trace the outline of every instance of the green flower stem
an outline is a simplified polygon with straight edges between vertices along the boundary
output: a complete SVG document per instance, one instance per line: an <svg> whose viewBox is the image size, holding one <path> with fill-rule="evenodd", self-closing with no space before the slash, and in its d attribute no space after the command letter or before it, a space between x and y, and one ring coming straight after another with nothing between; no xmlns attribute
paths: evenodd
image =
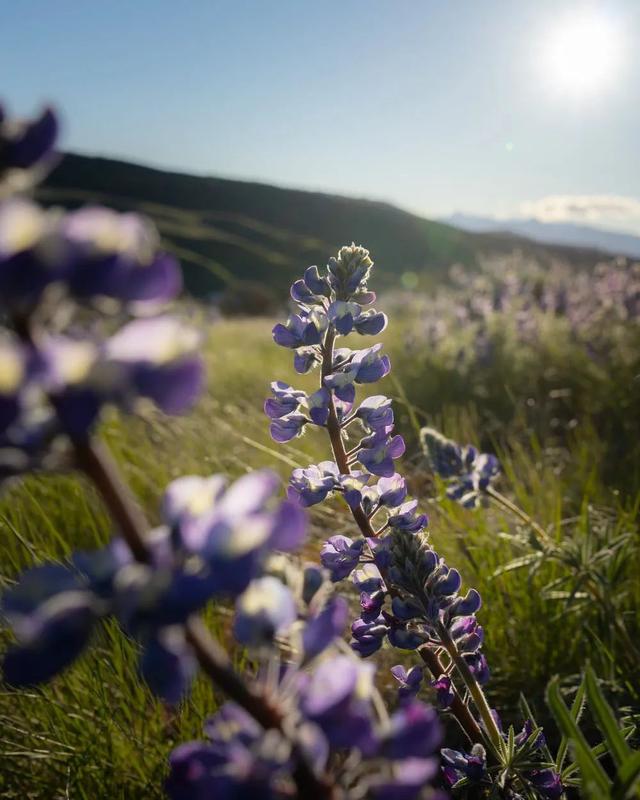
<svg viewBox="0 0 640 800"><path fill-rule="evenodd" d="M339 469L342 474L350 474L351 470L347 454L345 450L340 427L332 396L329 405L329 414L327 422L327 428L334 457ZM481 729L455 687L452 682L452 690L454 697L451 707L451 712L472 744L482 741L483 736ZM321 382L322 387L325 376L331 375L335 334L330 328L326 335L322 351ZM438 655L433 649L424 646L418 649L418 653L436 680L446 669L441 662ZM356 523L365 538L375 538L377 533L360 505L357 509L350 509ZM451 642L453 649L457 652L455 644Z"/></svg>
<svg viewBox="0 0 640 800"><path fill-rule="evenodd" d="M450 707L450 711L472 744L474 744L482 741L482 732L471 712L467 706L463 701L452 681L451 686L453 696L453 700ZM445 668L437 652L425 644L418 649L419 655L437 681L440 675L446 674Z"/></svg>
<svg viewBox="0 0 640 800"><path fill-rule="evenodd" d="M497 504L507 510L525 524L530 527L541 545L546 548L553 547L555 543L544 529L529 515L518 506L491 486L489 486L486 491L489 497Z"/></svg>
<svg viewBox="0 0 640 800"><path fill-rule="evenodd" d="M148 564L152 558L144 536L148 528L145 518L119 473L107 450L97 442L84 439L73 442L77 466L92 480L136 560ZM200 618L193 617L185 623L186 638L193 650L202 669L217 687L223 691L266 729L277 729L289 738L284 731L286 716L274 701L255 686L245 681L235 670L228 655L212 635ZM335 788L328 777L316 775L296 743L292 742L292 750L296 764L293 774L301 798L317 800L333 800L336 796Z"/></svg>
<svg viewBox="0 0 640 800"><path fill-rule="evenodd" d="M454 641L445 626L439 623L438 628L438 635L442 644L452 660L457 670L468 689L483 723L489 739L495 750L499 753L502 743L502 737L492 714L485 695L480 685L473 674L468 664L458 650Z"/></svg>

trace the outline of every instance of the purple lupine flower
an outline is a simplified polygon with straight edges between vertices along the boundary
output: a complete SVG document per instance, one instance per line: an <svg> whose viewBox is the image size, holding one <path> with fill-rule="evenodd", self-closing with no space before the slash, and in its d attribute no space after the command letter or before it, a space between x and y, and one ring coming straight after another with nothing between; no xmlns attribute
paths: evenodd
<svg viewBox="0 0 640 800"><path fill-rule="evenodd" d="M200 535L199 524L200 517L209 511L223 495L227 487L227 480L221 475L216 475L205 477L188 475L179 478L170 483L165 490L161 503L161 510L163 518L169 526L179 531L180 542L187 550L196 551L202 543L196 538Z"/></svg>
<svg viewBox="0 0 640 800"><path fill-rule="evenodd" d="M486 771L486 754L484 748L479 744L475 744L472 748L470 753L466 753L447 748L441 750L442 759L445 770L445 778L449 783L453 777L453 784L463 777L474 783L481 781L485 777ZM451 768L453 774L447 772L447 767Z"/></svg>
<svg viewBox="0 0 640 800"><path fill-rule="evenodd" d="M386 328L388 321L387 315L381 312L377 312L373 309L367 309L359 314L354 321L354 328L359 335L378 335Z"/></svg>
<svg viewBox="0 0 640 800"><path fill-rule="evenodd" d="M321 662L301 691L300 708L305 717L319 726L333 747L338 748L356 748L362 751L365 755L374 751L376 746L371 698L373 689L373 675L374 669L372 665L359 662L347 656L336 656Z"/></svg>
<svg viewBox="0 0 640 800"><path fill-rule="evenodd" d="M356 412L356 416L361 419L367 429L374 431L392 426L394 422L394 419L391 399L381 395L376 395L365 398Z"/></svg>
<svg viewBox="0 0 640 800"><path fill-rule="evenodd" d="M424 675L423 668L417 665L407 670L401 665L397 665L391 668L391 673L399 685L397 693L399 701L404 702L410 699L415 698L420 688Z"/></svg>
<svg viewBox="0 0 640 800"><path fill-rule="evenodd" d="M240 797L259 797L268 800L277 800L283 780L287 781L287 748L277 745L247 713L233 703L227 703L204 725L209 742L197 741L182 744L173 751L170 757L170 769L164 788L171 800L188 800L207 797L233 798Z"/></svg>
<svg viewBox="0 0 640 800"><path fill-rule="evenodd" d="M354 322L360 313L360 307L357 303L340 300L336 300L330 304L327 310L327 315L329 320L339 334L346 335L350 333L354 327Z"/></svg>
<svg viewBox="0 0 640 800"><path fill-rule="evenodd" d="M563 793L564 789L560 775L555 771L551 769L545 769L532 772L528 776L531 783L539 794L547 800L559 800Z"/></svg>
<svg viewBox="0 0 640 800"><path fill-rule="evenodd" d="M398 620L405 621L420 618L424 613L422 605L413 597L406 597L394 596L391 606L393 614Z"/></svg>
<svg viewBox="0 0 640 800"><path fill-rule="evenodd" d="M273 419L270 424L270 435L277 443L285 443L301 435L304 427L310 421L302 414L296 413L292 413L285 416Z"/></svg>
<svg viewBox="0 0 640 800"><path fill-rule="evenodd" d="M353 402L355 398L355 391L351 398L349 390L344 392L341 392L343 399L334 394L333 400L338 422L342 423L348 416L350 414L353 407Z"/></svg>
<svg viewBox="0 0 640 800"><path fill-rule="evenodd" d="M293 349L320 344L323 335L328 325L327 315L322 310L311 310L303 311L299 314L290 314L285 326L279 323L273 328L273 340L281 346Z"/></svg>
<svg viewBox="0 0 640 800"><path fill-rule="evenodd" d="M323 544L320 553L321 564L330 572L332 582L336 582L349 576L359 563L365 543L364 538L354 541L348 537L341 535L334 535Z"/></svg>
<svg viewBox="0 0 640 800"><path fill-rule="evenodd" d="M446 611L446 618L448 622L455 617L460 616L468 616L476 613L481 607L482 603L480 594L473 588L468 590L464 597L458 596L448 607Z"/></svg>
<svg viewBox="0 0 640 800"><path fill-rule="evenodd" d="M348 359L340 368L324 378L323 382L326 387L332 390L338 398L352 403L355 398L355 388L354 384L357 373L357 368L351 368L351 362L353 355L352 351L346 350L349 354ZM336 354L345 352L344 348L343 350L336 350Z"/></svg>
<svg viewBox="0 0 640 800"><path fill-rule="evenodd" d="M532 735L535 729L533 723L530 719L526 719L521 730L515 737L515 743L517 747L523 746ZM538 735L532 745L534 749L539 750L546 746L546 739L541 729Z"/></svg>
<svg viewBox="0 0 640 800"><path fill-rule="evenodd" d="M120 404L122 396L131 394L129 377L126 373L107 364L103 346L88 339L73 339L69 337L58 336L44 338L40 343L38 357L40 361L40 387L53 400L58 418L67 433L73 436L83 436L98 419L102 406L108 403Z"/></svg>
<svg viewBox="0 0 640 800"><path fill-rule="evenodd" d="M449 633L455 641L459 652L465 655L476 653L482 645L484 636L482 627L478 623L474 615L466 617L458 617L449 627Z"/></svg>
<svg viewBox="0 0 640 800"><path fill-rule="evenodd" d="M6 119L2 106L0 106L0 185L5 182L10 191L24 189L37 179L41 178L53 161L53 152L59 129L57 117L50 108L45 108L39 117L32 120L22 121Z"/></svg>
<svg viewBox="0 0 640 800"><path fill-rule="evenodd" d="M238 787L227 761L226 750L221 752L219 748L214 748L210 743L201 741L192 741L181 744L173 750L169 758L169 773L165 780L164 788L170 800L188 800L199 797L213 796L221 790L228 795L231 789Z"/></svg>
<svg viewBox="0 0 640 800"><path fill-rule="evenodd" d="M444 710L449 709L455 697L452 688L451 679L446 675L440 675L437 679L430 682L429 686L435 690L438 707Z"/></svg>
<svg viewBox="0 0 640 800"><path fill-rule="evenodd" d="M356 369L355 382L362 384L376 382L388 374L390 370L390 361L387 355L378 356L383 344L376 344L369 348L362 350L356 351L350 365L350 369Z"/></svg>
<svg viewBox="0 0 640 800"><path fill-rule="evenodd" d="M388 639L390 644L394 647L405 650L414 650L427 642L429 637L427 633L420 627L416 628L412 627L410 623L401 623L387 616L387 622L391 623L388 633Z"/></svg>
<svg viewBox="0 0 640 800"><path fill-rule="evenodd" d="M383 578L376 564L370 562L366 562L360 567L356 569L352 577L354 585L361 591L371 594L378 591L384 591L386 588Z"/></svg>
<svg viewBox="0 0 640 800"><path fill-rule="evenodd" d="M186 641L183 629L177 625L160 629L144 646L140 664L140 670L143 678L153 693L171 705L175 705L185 696L197 672L197 662L193 653Z"/></svg>
<svg viewBox="0 0 640 800"><path fill-rule="evenodd" d="M398 435L392 437L382 431L368 438L367 446L358 452L358 459L364 468L373 474L382 477L390 477L396 474L393 461L403 455L405 451L405 444L403 438Z"/></svg>
<svg viewBox="0 0 640 800"><path fill-rule="evenodd" d="M461 586L461 577L459 572L454 568L450 568L446 566L442 558L438 567L427 580L427 586L425 586L425 591L435 598L440 599L446 604L450 602L449 598L453 598L457 593Z"/></svg>
<svg viewBox="0 0 640 800"><path fill-rule="evenodd" d="M381 479L376 486L368 486L366 480L338 474L337 466L331 464L331 479L323 486L324 474L317 466L310 477L299 470L292 481L292 497L310 488L314 494L310 502L318 502L332 491L341 491L353 509L361 508L369 518L384 506L390 511L381 534L388 528L393 532L368 541L372 557L363 557L364 540L355 543L346 537L335 537L323 546L322 560L337 580L355 570L354 583L361 591L362 616L352 624L352 647L364 657L376 651L387 637L392 645L406 650L437 642L439 625L446 625L468 663L475 663L480 672L486 664L479 650L483 632L473 615L481 603L478 593L470 592L460 598L461 577L457 571L449 568L426 544L423 537L414 536L427 524L426 516L418 513L416 501L406 502L406 483L394 470L394 460L404 452L404 441L393 433L393 414L390 401L380 395L364 401L356 413L369 433L361 441L350 462L359 461L364 473L377 474ZM354 247L344 249L329 264L329 292L312 287L306 279L295 284L291 295L305 307L325 309L333 331L344 336L354 329L362 333L377 333L387 321L373 309L363 312L358 306L374 301L366 286L371 264L366 251ZM334 349L330 368L323 360L327 357L317 342L309 342L304 369L321 360L326 374L321 385L330 395L340 421L350 415L357 384L373 382L385 376L390 368L389 359L381 354L381 344L362 350ZM474 448L460 448L452 442L453 459L445 460L443 469L452 473L450 477L471 481L477 492L486 491L493 472L490 461L481 460ZM434 684L442 706L449 704L454 692L449 676L443 675ZM392 792L391 783L383 790L383 776L376 775L369 786L376 797ZM390 611L384 609L387 577L393 582L394 595ZM422 787L396 784L402 796L413 797ZM304 486L311 476L314 486ZM450 466L457 456L460 464ZM346 406L341 416L339 404ZM480 757L474 750L470 758Z"/></svg>
<svg viewBox="0 0 640 800"><path fill-rule="evenodd" d="M362 384L376 382L390 372L390 361L387 355L379 356L383 344L377 344L363 350L352 351L346 350L336 351L336 358L341 360L341 365L331 374L324 379L324 385L335 391L341 399L353 400L355 390L353 386L354 383Z"/></svg>
<svg viewBox="0 0 640 800"><path fill-rule="evenodd" d="M142 640L150 639L158 630L168 626L181 625L193 614L201 610L218 591L218 580L204 564L197 570L183 566L177 558L169 564L170 554L169 532L159 528L153 534L162 536L165 544L159 561L147 566L132 564L121 569L114 580L115 593L112 598L113 610L121 626L131 635Z"/></svg>
<svg viewBox="0 0 640 800"><path fill-rule="evenodd" d="M296 619L297 615L296 605L291 590L273 576L264 576L253 581L237 600L234 624L234 635L241 644L252 647L260 647L273 645L275 637L287 631Z"/></svg>
<svg viewBox="0 0 640 800"><path fill-rule="evenodd" d="M277 475L268 470L260 470L241 477L222 493L218 492L213 506L203 511L193 519L191 509L173 525L178 528L178 540L186 553L199 555L211 569L212 593L230 594L236 596L246 589L252 579L256 576L265 553L270 549L292 550L299 546L306 535L306 518L301 508L289 501L275 502L280 483Z"/></svg>
<svg viewBox="0 0 640 800"><path fill-rule="evenodd" d="M158 234L151 222L137 214L121 213L102 207L87 207L68 213L61 222L62 233L70 255L71 267L67 280L69 293L78 298L104 296L127 303L165 303L178 295L182 287L182 279L178 263L172 256L158 251Z"/></svg>
<svg viewBox="0 0 640 800"><path fill-rule="evenodd" d="M317 348L312 346L308 347L302 347L295 350L294 355L294 369L299 374L305 374L315 367L317 367L321 359Z"/></svg>
<svg viewBox="0 0 640 800"><path fill-rule="evenodd" d="M307 397L307 404L312 422L319 426L325 426L329 415L329 409L331 401L331 394L326 388L322 387L318 390Z"/></svg>
<svg viewBox="0 0 640 800"><path fill-rule="evenodd" d="M324 584L325 578L323 569L318 565L311 563L305 566L303 570L303 575L302 598L305 604L310 605L317 593Z"/></svg>
<svg viewBox="0 0 640 800"><path fill-rule="evenodd" d="M364 511L367 516L370 517L377 511L380 506L380 498L379 491L377 486L363 486L361 493L361 503Z"/></svg>
<svg viewBox="0 0 640 800"><path fill-rule="evenodd" d="M73 662L86 647L100 615L99 605L94 596L77 573L60 565L44 564L24 572L15 587L4 594L2 601L2 613L12 626L17 638L17 643L9 648L4 656L3 669L5 680L15 686L30 686L46 682Z"/></svg>
<svg viewBox="0 0 640 800"><path fill-rule="evenodd" d="M401 760L415 758L425 759L432 756L442 740L442 731L437 714L433 708L413 699L400 707L391 717L385 731L381 735L381 750L384 755L394 760Z"/></svg>
<svg viewBox="0 0 640 800"><path fill-rule="evenodd" d="M426 455L433 470L444 479L448 481L447 496L467 508L475 508L481 502L483 495L500 473L500 464L494 455L478 453L477 449L470 445L464 448L430 428L422 428L421 438Z"/></svg>
<svg viewBox="0 0 640 800"><path fill-rule="evenodd" d="M479 652L463 656L468 664L471 671L477 681L481 686L487 684L490 678L490 671L487 660L484 654Z"/></svg>
<svg viewBox="0 0 640 800"><path fill-rule="evenodd" d="M329 493L339 486L339 473L337 465L333 462L326 461L316 465L312 465L306 469L296 468L292 473L287 491L289 498L298 502L303 506L315 505L325 499Z"/></svg>
<svg viewBox="0 0 640 800"><path fill-rule="evenodd" d="M352 649L356 652L363 658L370 656L381 647L389 629L384 616L380 615L377 617L368 621L368 622L361 618L356 619L351 626L352 639L351 644Z"/></svg>
<svg viewBox="0 0 640 800"><path fill-rule="evenodd" d="M323 303L323 299L330 297L331 289L328 279L320 276L317 266L310 266L305 271L303 279L296 280L291 287L291 296L293 300L303 305L309 306Z"/></svg>
<svg viewBox="0 0 640 800"><path fill-rule="evenodd" d="M0 306L20 314L29 313L40 300L46 288L55 282L65 279L70 271L70 260L67 246L60 232L59 214L51 210L43 210L37 205L24 199L12 198L0 204Z"/></svg>
<svg viewBox="0 0 640 800"><path fill-rule="evenodd" d="M52 408L42 406L34 396L27 392L20 397L19 415L5 430L0 432L0 485L6 481L31 471L60 469L66 466L65 445L62 441L59 421Z"/></svg>
<svg viewBox="0 0 640 800"><path fill-rule="evenodd" d="M380 505L392 508L397 508L403 503L407 494L406 480L400 475L395 472L392 476L381 478L377 484Z"/></svg>
<svg viewBox="0 0 640 800"><path fill-rule="evenodd" d="M306 393L302 391L293 389L290 385L281 381L273 381L270 386L273 397L265 400L264 407L265 414L271 419L279 418L295 412L306 401Z"/></svg>
<svg viewBox="0 0 640 800"><path fill-rule="evenodd" d="M307 514L299 503L287 499L280 502L273 512L272 523L273 527L267 545L273 550L287 552L291 552L298 549L303 543L307 535Z"/></svg>
<svg viewBox="0 0 640 800"><path fill-rule="evenodd" d="M354 472L349 474L340 475L338 481L340 490L342 491L346 503L353 509L358 507L362 501L362 494L370 477L367 473L361 472Z"/></svg>
<svg viewBox="0 0 640 800"><path fill-rule="evenodd" d="M106 344L105 353L107 364L121 370L129 381L118 388L122 400L125 404L137 395L149 398L166 414L182 414L192 407L202 388L204 377L202 361L198 353L200 337L194 330L183 325L178 319L170 317L155 317L157 318L135 320L122 327Z"/></svg>
<svg viewBox="0 0 640 800"><path fill-rule="evenodd" d="M366 291L367 282L373 263L369 255L369 251L362 247L354 245L342 247L337 256L329 259L327 267L329 284L334 290L339 299L345 299L357 293Z"/></svg>
<svg viewBox="0 0 640 800"><path fill-rule="evenodd" d="M0 337L0 434L4 433L8 427L18 419L22 404L21 395L27 381L29 372L28 361L28 353L25 347L15 338L7 334Z"/></svg>
<svg viewBox="0 0 640 800"><path fill-rule="evenodd" d="M463 451L460 445L448 439L432 428L422 428L420 435L423 447L434 472L444 479L456 477L462 474L464 467Z"/></svg>
<svg viewBox="0 0 640 800"><path fill-rule="evenodd" d="M366 592L361 592L360 597L361 617L365 622L369 622L373 619L378 617L384 604L386 597L386 593L381 589L377 589L370 593Z"/></svg>
<svg viewBox="0 0 640 800"><path fill-rule="evenodd" d="M290 289L290 297L296 302L303 305L310 306L320 303L320 298L312 292L303 279L297 279L292 285Z"/></svg>
<svg viewBox="0 0 640 800"><path fill-rule="evenodd" d="M489 454L479 454L473 464L474 487L483 492L500 472L500 466L498 460L495 455Z"/></svg>
<svg viewBox="0 0 640 800"><path fill-rule="evenodd" d="M122 539L114 538L106 546L96 551L77 551L73 554L72 561L73 567L82 578L83 582L92 593L102 601L109 601L116 591L114 582L121 569L129 565L133 564L134 560L130 550ZM154 539L150 538L149 543L152 549L155 545Z"/></svg>
<svg viewBox="0 0 640 800"><path fill-rule="evenodd" d="M396 770L393 777L383 776L375 776L368 781L369 795L373 800L416 800L424 795L424 789L437 773L438 769L437 759L432 758L420 759L410 758L402 761L401 768ZM429 800L448 800L448 796L439 791L430 791Z"/></svg>
<svg viewBox="0 0 640 800"><path fill-rule="evenodd" d="M380 569L387 569L391 563L391 555L392 535L379 535L367 539L368 546L373 555L374 564Z"/></svg>
<svg viewBox="0 0 640 800"><path fill-rule="evenodd" d="M266 471L246 475L227 489L217 475L207 480L190 475L169 487L162 505L169 526L152 530L146 539L151 561L146 564L133 563L129 550L117 539L101 552L76 554L72 570L52 564L29 571L3 599L3 612L13 626L19 643L6 653L4 671L8 682L26 685L44 682L71 663L86 646L96 621L109 612L115 615L124 629L142 642L141 670L151 689L169 702L176 702L188 688L193 672L193 655L178 627L216 595L240 595L258 573L267 550L294 548L301 542L305 531L304 513L296 504L275 501L280 482L275 474ZM270 587L259 583L240 600L237 628L242 641L256 643L259 631L265 641L267 629L278 632L297 617L294 601Z"/></svg>
<svg viewBox="0 0 640 800"><path fill-rule="evenodd" d="M398 530L404 530L412 533L416 533L426 527L428 523L428 518L426 514L417 514L416 510L418 503L417 499L403 503L389 516L388 523L389 527Z"/></svg>
<svg viewBox="0 0 640 800"><path fill-rule="evenodd" d="M328 277L320 276L319 271L317 266L310 266L305 270L304 277L304 281L309 288L315 295L323 297L329 297L331 292L329 280Z"/></svg>
<svg viewBox="0 0 640 800"><path fill-rule="evenodd" d="M341 597L332 597L323 608L317 614L310 616L305 626L302 636L302 644L305 661L310 660L325 650L337 637L341 635L347 623L349 610L346 600Z"/></svg>

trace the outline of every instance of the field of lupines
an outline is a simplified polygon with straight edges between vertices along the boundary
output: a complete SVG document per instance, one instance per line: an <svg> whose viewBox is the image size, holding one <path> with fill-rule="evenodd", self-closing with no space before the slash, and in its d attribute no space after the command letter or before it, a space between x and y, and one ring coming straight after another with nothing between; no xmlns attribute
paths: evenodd
<svg viewBox="0 0 640 800"><path fill-rule="evenodd" d="M153 229L141 218L94 207L64 214L35 207L26 194L46 170L56 138L56 119L49 111L30 125L17 126L0 116L0 295L2 306L0 413L3 657L0 703L0 789L6 797L337 798L636 797L640 765L636 727L640 690L638 546L638 272L634 265L612 264L591 275L540 274L527 265L495 264L480 276L456 275L459 285L428 298L383 297L384 313L374 310L375 267L364 247L345 247L322 268L309 267L291 289L292 312L284 324L261 320L207 323L206 312L170 303L180 292L179 265L161 252Z"/></svg>

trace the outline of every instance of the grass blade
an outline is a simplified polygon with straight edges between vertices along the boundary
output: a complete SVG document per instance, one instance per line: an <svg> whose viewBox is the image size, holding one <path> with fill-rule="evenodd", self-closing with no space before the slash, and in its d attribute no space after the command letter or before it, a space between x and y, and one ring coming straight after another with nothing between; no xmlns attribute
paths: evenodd
<svg viewBox="0 0 640 800"><path fill-rule="evenodd" d="M570 711L571 719L577 724L581 716L584 707L585 691L585 682L583 678L579 686ZM564 735L564 731L560 730L563 734L557 753L556 764L558 772L562 772L562 768L567 754L569 742L568 737Z"/></svg>
<svg viewBox="0 0 640 800"><path fill-rule="evenodd" d="M636 751L630 756L625 761L620 767L617 776L612 794L613 800L624 800L628 797L635 784L640 777L640 752Z"/></svg>
<svg viewBox="0 0 640 800"><path fill-rule="evenodd" d="M601 732L607 744L608 749L618 768L630 757L631 751L620 731L612 709L606 701L597 683L595 675L591 666L587 666L585 673L585 685L590 709Z"/></svg>
<svg viewBox="0 0 640 800"><path fill-rule="evenodd" d="M593 754L583 734L563 700L560 693L558 678L552 680L547 689L547 701L564 737L573 744L577 760L580 766L583 789L587 796L605 798L609 796L610 782L604 770Z"/></svg>

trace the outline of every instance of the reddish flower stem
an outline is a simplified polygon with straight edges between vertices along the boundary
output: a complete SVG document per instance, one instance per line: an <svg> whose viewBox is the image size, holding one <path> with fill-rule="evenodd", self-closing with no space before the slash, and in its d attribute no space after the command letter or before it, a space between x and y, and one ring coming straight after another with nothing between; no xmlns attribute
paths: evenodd
<svg viewBox="0 0 640 800"><path fill-rule="evenodd" d="M327 429L334 457L339 469L342 474L351 474L350 463L345 449L332 395L329 404L329 414L327 422ZM452 692L454 697L450 710L471 743L481 742L484 738L481 729L455 687L452 682ZM327 332L322 350L321 379L322 386L325 377L332 373L333 350L335 339L335 334L331 328ZM425 645L418 649L418 653L431 672L435 679L445 672L444 668L437 653L432 649ZM354 519L365 538L375 538L377 534L362 507L350 508ZM386 581L389 587L390 582Z"/></svg>
<svg viewBox="0 0 640 800"><path fill-rule="evenodd" d="M151 556L145 537L148 526L140 508L131 495L127 485L123 481L106 448L88 439L73 441L77 466L92 480L136 560L143 563L150 563ZM222 690L266 729L276 729L284 734L285 713L269 696L255 686L248 683L235 671L228 655L199 618L193 617L185 623L186 638L193 650L201 667L216 686ZM296 743L292 742L295 766L293 773L300 798L316 800L333 800L336 796L335 787L327 775L317 776Z"/></svg>

